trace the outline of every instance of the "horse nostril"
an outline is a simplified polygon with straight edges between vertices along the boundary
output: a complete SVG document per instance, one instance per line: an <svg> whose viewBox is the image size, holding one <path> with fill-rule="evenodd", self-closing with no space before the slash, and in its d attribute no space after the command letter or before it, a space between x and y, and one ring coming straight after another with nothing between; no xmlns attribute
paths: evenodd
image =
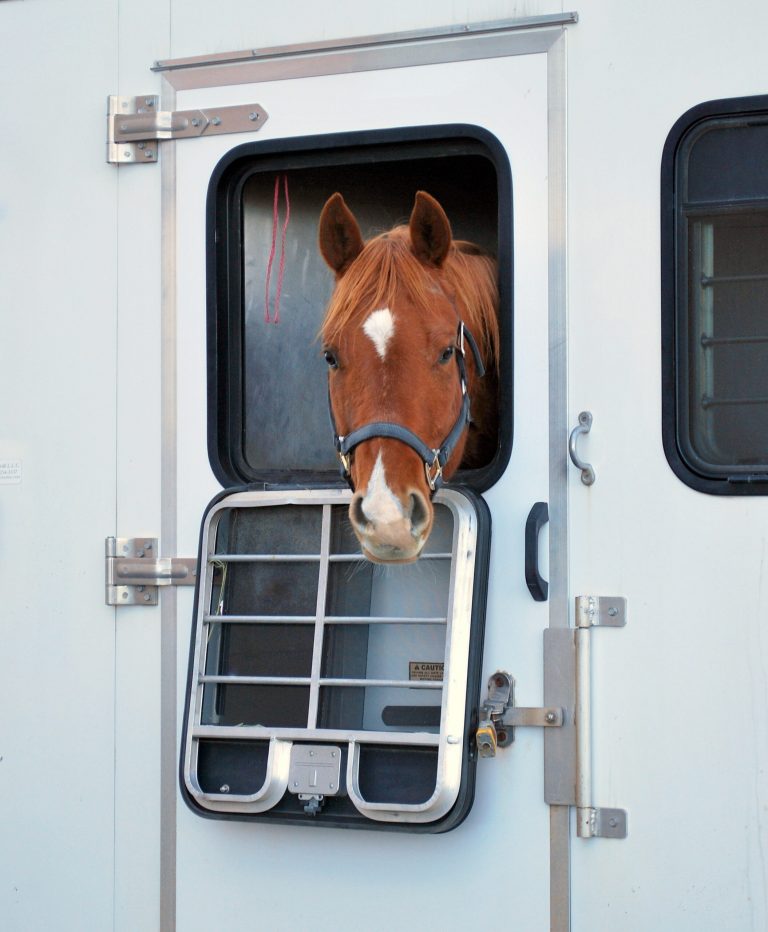
<svg viewBox="0 0 768 932"><path fill-rule="evenodd" d="M417 536L426 527L429 522L430 518L428 507L424 498L419 492L413 492L410 496L411 509L410 514L412 533Z"/></svg>
<svg viewBox="0 0 768 932"><path fill-rule="evenodd" d="M353 499L350 506L350 518L354 526L361 530L364 529L369 522L363 510L362 503L363 496L359 494L356 494Z"/></svg>

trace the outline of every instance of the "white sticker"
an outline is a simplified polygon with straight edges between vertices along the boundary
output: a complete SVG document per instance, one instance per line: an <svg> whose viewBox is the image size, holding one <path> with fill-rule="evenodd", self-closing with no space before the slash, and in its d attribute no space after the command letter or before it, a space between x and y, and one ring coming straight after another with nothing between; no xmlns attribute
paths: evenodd
<svg viewBox="0 0 768 932"><path fill-rule="evenodd" d="M20 484L22 480L22 462L19 460L0 460L0 485L16 484Z"/></svg>
<svg viewBox="0 0 768 932"><path fill-rule="evenodd" d="M409 680L414 681L442 681L444 674L444 662L409 662Z"/></svg>

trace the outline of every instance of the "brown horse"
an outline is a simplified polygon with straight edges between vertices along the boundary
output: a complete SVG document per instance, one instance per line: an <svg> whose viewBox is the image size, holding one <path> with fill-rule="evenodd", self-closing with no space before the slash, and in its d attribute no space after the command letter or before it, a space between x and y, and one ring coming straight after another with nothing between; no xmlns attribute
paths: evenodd
<svg viewBox="0 0 768 932"><path fill-rule="evenodd" d="M418 191L409 223L364 242L357 221L338 192L326 202L319 223L319 249L337 279L321 332L325 358L329 366L329 395L338 451L345 475L355 493L348 514L365 556L374 562L399 563L415 561L429 535L433 521L432 493L460 467L482 466L492 459L497 443L498 286L495 261L472 243L453 240L450 224L440 204L428 194Z"/></svg>

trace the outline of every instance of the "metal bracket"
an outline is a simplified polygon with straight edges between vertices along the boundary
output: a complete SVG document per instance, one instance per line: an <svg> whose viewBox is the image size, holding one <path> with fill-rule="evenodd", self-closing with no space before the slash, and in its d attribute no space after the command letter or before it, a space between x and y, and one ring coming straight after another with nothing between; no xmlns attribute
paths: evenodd
<svg viewBox="0 0 768 932"><path fill-rule="evenodd" d="M575 623L577 628L588 628L597 626L606 627L622 627L626 625L626 598L620 597L578 596L575 601L576 605Z"/></svg>
<svg viewBox="0 0 768 932"><path fill-rule="evenodd" d="M318 814L324 805L326 796L332 796L340 793L342 752L339 746L313 745L302 745L294 744L291 749L288 788L289 792L297 795L299 800L305 803L303 807L306 814L314 816Z"/></svg>
<svg viewBox="0 0 768 932"><path fill-rule="evenodd" d="M181 585L194 585L197 577L197 558L162 558L158 556L158 538L123 538L107 537L106 542L106 605L158 605L158 586Z"/></svg>
<svg viewBox="0 0 768 932"><path fill-rule="evenodd" d="M592 805L591 673L591 629L595 627L623 627L626 623L626 598L620 597L577 596L575 602L575 714L576 766L575 801L577 816L577 835L581 838L599 837L614 838L625 838L627 834L627 813L621 809L598 808Z"/></svg>
<svg viewBox="0 0 768 932"><path fill-rule="evenodd" d="M482 706L476 736L479 755L483 757L495 757L497 747L507 747L514 739L514 727L558 727L563 725L563 708L515 707L514 702L514 680L506 671L496 671L488 680L488 697Z"/></svg>
<svg viewBox="0 0 768 932"><path fill-rule="evenodd" d="M259 104L251 104L183 111L161 111L159 97L150 94L136 97L111 95L108 99L107 132L107 162L113 164L150 163L158 161L158 141L215 135L258 131L269 118L266 112Z"/></svg>
<svg viewBox="0 0 768 932"><path fill-rule="evenodd" d="M593 417L590 411L581 411L578 418L578 423L571 432L569 438L569 451L570 457L573 463L581 472L581 479L582 483L588 486L592 485L595 481L595 471L591 464L582 461L577 452L577 442L580 435L588 433L591 429Z"/></svg>

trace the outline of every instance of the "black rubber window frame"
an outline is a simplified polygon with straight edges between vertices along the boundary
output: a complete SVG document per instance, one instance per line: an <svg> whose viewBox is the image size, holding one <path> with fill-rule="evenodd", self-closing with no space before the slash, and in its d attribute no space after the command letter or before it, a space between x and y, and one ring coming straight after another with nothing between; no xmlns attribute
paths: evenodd
<svg viewBox="0 0 768 932"><path fill-rule="evenodd" d="M681 407L689 400L688 362L682 359L682 340L680 330L687 320L688 280L689 270L686 241L681 232L688 215L684 212L683 163L687 141L708 123L725 119L743 119L763 124L768 120L768 95L709 101L695 106L680 117L668 134L662 154L660 188L661 256L662 441L666 458L676 476L693 490L716 495L768 495L768 469L726 475L719 466L708 470L701 460L694 463L687 454L679 433L686 419Z"/></svg>
<svg viewBox="0 0 768 932"><path fill-rule="evenodd" d="M275 172L325 158L330 164L347 159L375 163L377 154L393 147L444 144L447 150L467 143L482 146L496 171L498 207L497 228L501 329L498 451L488 466L459 472L455 481L480 493L488 489L502 476L508 462L513 442L513 282L514 278L512 182L510 164L504 147L489 131L475 125L453 124L334 134L248 143L230 150L217 165L209 182L206 212L207 311L208 456L214 474L223 487L246 484L256 486L279 484L338 485L339 473L284 470L254 473L248 470L242 452L244 417L241 403L243 360L243 272L241 200L242 186L256 158Z"/></svg>

